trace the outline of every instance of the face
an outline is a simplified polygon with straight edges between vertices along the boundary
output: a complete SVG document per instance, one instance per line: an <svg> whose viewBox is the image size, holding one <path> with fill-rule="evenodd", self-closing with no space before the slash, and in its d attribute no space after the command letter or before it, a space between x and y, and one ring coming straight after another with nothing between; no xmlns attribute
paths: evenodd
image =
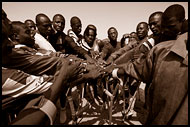
<svg viewBox="0 0 190 127"><path fill-rule="evenodd" d="M54 29L58 32L62 32L64 30L65 26L65 22L63 18L64 17L58 16L56 16L53 21L53 25Z"/></svg>
<svg viewBox="0 0 190 127"><path fill-rule="evenodd" d="M137 27L136 31L137 35L140 40L144 39L148 34L148 29L145 24L141 23L143 24L139 24Z"/></svg>
<svg viewBox="0 0 190 127"><path fill-rule="evenodd" d="M31 36L34 37L36 31L36 27L34 23L35 22L29 21L28 22L27 20L26 25L30 30Z"/></svg>
<svg viewBox="0 0 190 127"><path fill-rule="evenodd" d="M72 26L71 25L73 32L77 35L79 35L81 31L82 25L80 21L79 20L75 20Z"/></svg>
<svg viewBox="0 0 190 127"><path fill-rule="evenodd" d="M12 26L11 21L8 19L6 14L2 9L2 39L3 37L2 44L2 53L3 55L1 56L6 57L4 56L8 54L7 53L11 52L13 47L14 47L14 46L13 42L8 39L8 35L9 37L12 33L11 34Z"/></svg>
<svg viewBox="0 0 190 127"><path fill-rule="evenodd" d="M110 29L108 32L108 37L110 40L117 41L117 38L118 34L116 30L114 29Z"/></svg>
<svg viewBox="0 0 190 127"><path fill-rule="evenodd" d="M24 44L29 46L33 46L35 42L33 37L31 36L30 29L26 26L22 26L21 25L20 30L17 36L18 40L20 44Z"/></svg>
<svg viewBox="0 0 190 127"><path fill-rule="evenodd" d="M37 25L39 26L37 26L40 33L41 34L44 36L49 36L52 32L52 25L50 20L46 18L44 18L42 19L40 24Z"/></svg>
<svg viewBox="0 0 190 127"><path fill-rule="evenodd" d="M84 37L86 42L91 46L92 46L95 39L95 32L93 30L89 29L89 30L85 35Z"/></svg>
<svg viewBox="0 0 190 127"><path fill-rule="evenodd" d="M161 15L155 15L151 17L150 16L149 22L149 26L150 28L153 33L153 35L159 35L161 32Z"/></svg>
<svg viewBox="0 0 190 127"><path fill-rule="evenodd" d="M131 33L129 39L129 41L134 41L138 39L136 38L138 38L136 33Z"/></svg>
<svg viewBox="0 0 190 127"><path fill-rule="evenodd" d="M172 39L175 39L181 30L182 24L183 23L179 21L175 18L177 17L172 17L170 18L169 18L165 20L163 20L162 24L162 28L165 36Z"/></svg>

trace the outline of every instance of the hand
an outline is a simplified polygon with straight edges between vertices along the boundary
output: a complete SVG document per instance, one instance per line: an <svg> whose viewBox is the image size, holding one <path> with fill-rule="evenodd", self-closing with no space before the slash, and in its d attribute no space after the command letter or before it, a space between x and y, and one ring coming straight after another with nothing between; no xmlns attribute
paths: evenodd
<svg viewBox="0 0 190 127"><path fill-rule="evenodd" d="M106 62L108 62L105 64L110 65L112 63L113 63L114 60L113 57L110 56Z"/></svg>
<svg viewBox="0 0 190 127"><path fill-rule="evenodd" d="M105 72L109 74L111 74L113 70L115 67L116 66L112 64L108 66L104 69L104 73Z"/></svg>
<svg viewBox="0 0 190 127"><path fill-rule="evenodd" d="M108 63L101 58L98 59L98 64L101 65L105 64L106 65Z"/></svg>
<svg viewBox="0 0 190 127"><path fill-rule="evenodd" d="M99 77L100 75L104 74L102 70L101 72L101 68L94 68L96 69L91 69L87 74L86 72L83 76L86 78L84 79L95 79Z"/></svg>
<svg viewBox="0 0 190 127"><path fill-rule="evenodd" d="M64 67L65 69L64 70L64 74L63 75L69 80L70 80L74 78L78 75L79 75L79 73L82 68L83 67L80 67L81 62L76 61L78 62L70 62L72 61L68 62L70 61L66 62Z"/></svg>
<svg viewBox="0 0 190 127"><path fill-rule="evenodd" d="M88 63L93 64L91 63L96 63L96 60L87 55L86 54L86 59Z"/></svg>
<svg viewBox="0 0 190 127"><path fill-rule="evenodd" d="M90 50L90 55L91 53L92 58L96 58L97 54L98 55L100 54L96 51Z"/></svg>

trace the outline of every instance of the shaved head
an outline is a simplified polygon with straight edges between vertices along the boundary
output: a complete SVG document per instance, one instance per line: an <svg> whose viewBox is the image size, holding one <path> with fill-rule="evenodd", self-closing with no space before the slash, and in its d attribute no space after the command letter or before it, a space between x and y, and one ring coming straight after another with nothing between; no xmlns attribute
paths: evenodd
<svg viewBox="0 0 190 127"><path fill-rule="evenodd" d="M78 17L75 16L71 18L70 23L72 30L77 36L80 34L82 26L81 21Z"/></svg>
<svg viewBox="0 0 190 127"><path fill-rule="evenodd" d="M44 21L48 21L51 22L48 16L42 13L41 13L37 15L36 16L36 17L35 21L36 19L36 24L40 24L44 22Z"/></svg>
<svg viewBox="0 0 190 127"><path fill-rule="evenodd" d="M52 28L52 24L48 16L42 13L41 13L37 15L36 16L36 25L38 29L38 30L42 36L46 37L45 38L51 34L53 29Z"/></svg>
<svg viewBox="0 0 190 127"><path fill-rule="evenodd" d="M71 26L72 26L77 23L81 23L81 20L77 17L75 16L71 18L70 22Z"/></svg>

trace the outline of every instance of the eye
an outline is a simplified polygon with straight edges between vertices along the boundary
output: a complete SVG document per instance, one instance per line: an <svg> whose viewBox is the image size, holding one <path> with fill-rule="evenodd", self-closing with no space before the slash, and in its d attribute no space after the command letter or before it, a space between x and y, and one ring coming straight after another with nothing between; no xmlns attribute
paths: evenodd
<svg viewBox="0 0 190 127"><path fill-rule="evenodd" d="M30 30L28 30L24 32L27 34L30 34Z"/></svg>

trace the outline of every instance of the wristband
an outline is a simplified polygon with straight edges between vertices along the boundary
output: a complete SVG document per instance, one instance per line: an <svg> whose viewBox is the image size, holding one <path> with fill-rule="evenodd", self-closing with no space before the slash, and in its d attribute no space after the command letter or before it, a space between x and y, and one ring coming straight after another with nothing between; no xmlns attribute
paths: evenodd
<svg viewBox="0 0 190 127"><path fill-rule="evenodd" d="M119 68L117 68L112 71L112 75L114 78L118 78L117 73Z"/></svg>
<svg viewBox="0 0 190 127"><path fill-rule="evenodd" d="M54 103L49 100L45 98L44 98L42 103L42 107L39 109L42 111L49 117L50 121L50 125L53 125L53 121L55 120L56 114L57 111L55 110L57 110L55 105L54 104Z"/></svg>
<svg viewBox="0 0 190 127"><path fill-rule="evenodd" d="M118 79L120 81L120 85L123 86L123 82L122 79L117 76L117 71L118 73L119 68L117 68L112 71L112 75L113 77Z"/></svg>
<svg viewBox="0 0 190 127"><path fill-rule="evenodd" d="M53 122L55 119L57 111L56 107L53 102L52 102L44 97L45 96L41 96L39 97L34 99L30 101L22 111L26 110L31 108L40 110L46 114L50 120L50 124L53 125Z"/></svg>

